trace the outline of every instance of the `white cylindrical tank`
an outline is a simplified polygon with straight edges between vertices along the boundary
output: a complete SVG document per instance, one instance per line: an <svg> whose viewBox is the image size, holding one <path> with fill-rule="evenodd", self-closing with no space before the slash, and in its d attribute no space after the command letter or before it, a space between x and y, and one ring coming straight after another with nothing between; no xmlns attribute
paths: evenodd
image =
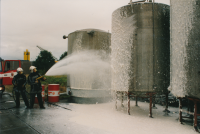
<svg viewBox="0 0 200 134"><path fill-rule="evenodd" d="M80 65L79 69L80 71L82 67L82 71L72 73L72 74L68 75L68 87L70 87L72 92L72 96L86 98L93 98L109 96L110 82L110 62L110 58L109 60L110 54L111 34L108 32L102 30L94 29L85 29L81 30L78 30L69 34L68 37L68 54L71 55L75 54L79 55L83 52L87 52L82 56L85 56L87 59L80 60L84 57L79 57L80 63L81 65ZM87 62L89 58L90 59L95 59L88 63L91 64L92 68L85 66L89 66L91 65L87 65L81 66L83 62ZM105 63L107 65L102 65ZM101 59L99 62L99 58ZM106 67L104 68L101 67Z"/></svg>

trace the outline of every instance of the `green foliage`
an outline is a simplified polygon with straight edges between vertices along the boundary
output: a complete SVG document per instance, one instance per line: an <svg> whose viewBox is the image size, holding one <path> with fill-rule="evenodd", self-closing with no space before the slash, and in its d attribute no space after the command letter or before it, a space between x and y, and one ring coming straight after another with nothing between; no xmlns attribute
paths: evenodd
<svg viewBox="0 0 200 134"><path fill-rule="evenodd" d="M41 75L45 75L46 71L47 70L38 70L38 71Z"/></svg>
<svg viewBox="0 0 200 134"><path fill-rule="evenodd" d="M61 55L59 60L63 59L66 55L67 57L67 51L66 51Z"/></svg>
<svg viewBox="0 0 200 134"><path fill-rule="evenodd" d="M60 86L66 86L67 84L67 76L46 76L45 75L46 79L45 81L41 81L41 83L47 86L49 84L60 84Z"/></svg>
<svg viewBox="0 0 200 134"><path fill-rule="evenodd" d="M40 53L37 58L36 61L35 60L33 64L35 64L33 65L37 67L37 69L38 71L39 69L41 74L45 74L55 63L55 59L53 57L51 53L45 50L44 51L40 51Z"/></svg>

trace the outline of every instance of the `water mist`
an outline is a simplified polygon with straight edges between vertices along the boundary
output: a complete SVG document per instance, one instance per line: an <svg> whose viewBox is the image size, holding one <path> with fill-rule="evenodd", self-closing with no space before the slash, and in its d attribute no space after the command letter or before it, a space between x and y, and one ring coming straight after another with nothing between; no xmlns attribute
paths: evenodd
<svg viewBox="0 0 200 134"><path fill-rule="evenodd" d="M105 56L106 54L103 50L99 51L91 50L84 50L86 51L76 52L68 56L57 63L51 68L50 68L46 74L48 76L65 75L69 75L70 77L70 84L71 88L78 89L88 89L86 90L95 89L110 89L110 64L110 60L109 56Z"/></svg>

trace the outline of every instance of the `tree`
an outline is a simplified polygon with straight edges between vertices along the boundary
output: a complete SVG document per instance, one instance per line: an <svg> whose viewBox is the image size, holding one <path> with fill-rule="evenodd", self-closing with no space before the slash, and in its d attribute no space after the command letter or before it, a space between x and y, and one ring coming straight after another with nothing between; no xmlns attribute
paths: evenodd
<svg viewBox="0 0 200 134"><path fill-rule="evenodd" d="M59 60L60 60L67 56L67 51L66 51L61 55Z"/></svg>
<svg viewBox="0 0 200 134"><path fill-rule="evenodd" d="M44 51L40 51L40 53L37 57L37 58L34 62L34 64L37 68L38 71L39 69L41 74L45 74L55 63L55 59L53 57L51 53L45 50Z"/></svg>

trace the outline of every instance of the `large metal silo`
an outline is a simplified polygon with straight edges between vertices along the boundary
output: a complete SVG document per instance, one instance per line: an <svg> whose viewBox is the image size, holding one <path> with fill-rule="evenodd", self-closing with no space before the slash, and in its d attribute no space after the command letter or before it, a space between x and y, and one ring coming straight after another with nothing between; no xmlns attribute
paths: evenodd
<svg viewBox="0 0 200 134"><path fill-rule="evenodd" d="M102 50L106 52L108 54L110 54L110 42L111 34L108 32L102 30L94 29L85 29L81 30L78 30L69 34L68 37L68 53L70 54L72 53L81 51L86 50Z"/></svg>
<svg viewBox="0 0 200 134"><path fill-rule="evenodd" d="M133 3L130 5L124 6L114 11L112 15L112 27L111 46L112 50L111 57L112 79L111 89L117 91L122 91L131 92L136 94L153 92L160 93L166 93L169 85L170 61L170 33L169 28L170 24L169 19L169 6L164 4L147 2L141 3Z"/></svg>
<svg viewBox="0 0 200 134"><path fill-rule="evenodd" d="M110 56L111 33L102 30L94 29L84 29L82 30L78 30L69 34L68 37L68 54L73 54L82 52L88 50L92 50L100 56L103 60L109 60ZM110 79L111 78L102 76L98 71L92 70L95 72L91 73L87 73L87 71L83 71L76 74L76 73L68 75L68 85L71 89L72 93L72 96L82 98L90 98L107 97L111 94L109 92L110 86ZM110 67L107 71L106 75L110 75ZM106 72L102 72L104 73L103 76Z"/></svg>
<svg viewBox="0 0 200 134"><path fill-rule="evenodd" d="M184 97L188 96L195 97L200 99L200 44L200 0L171 0L171 15L170 13L171 24L171 69L170 88L173 94L178 97Z"/></svg>

